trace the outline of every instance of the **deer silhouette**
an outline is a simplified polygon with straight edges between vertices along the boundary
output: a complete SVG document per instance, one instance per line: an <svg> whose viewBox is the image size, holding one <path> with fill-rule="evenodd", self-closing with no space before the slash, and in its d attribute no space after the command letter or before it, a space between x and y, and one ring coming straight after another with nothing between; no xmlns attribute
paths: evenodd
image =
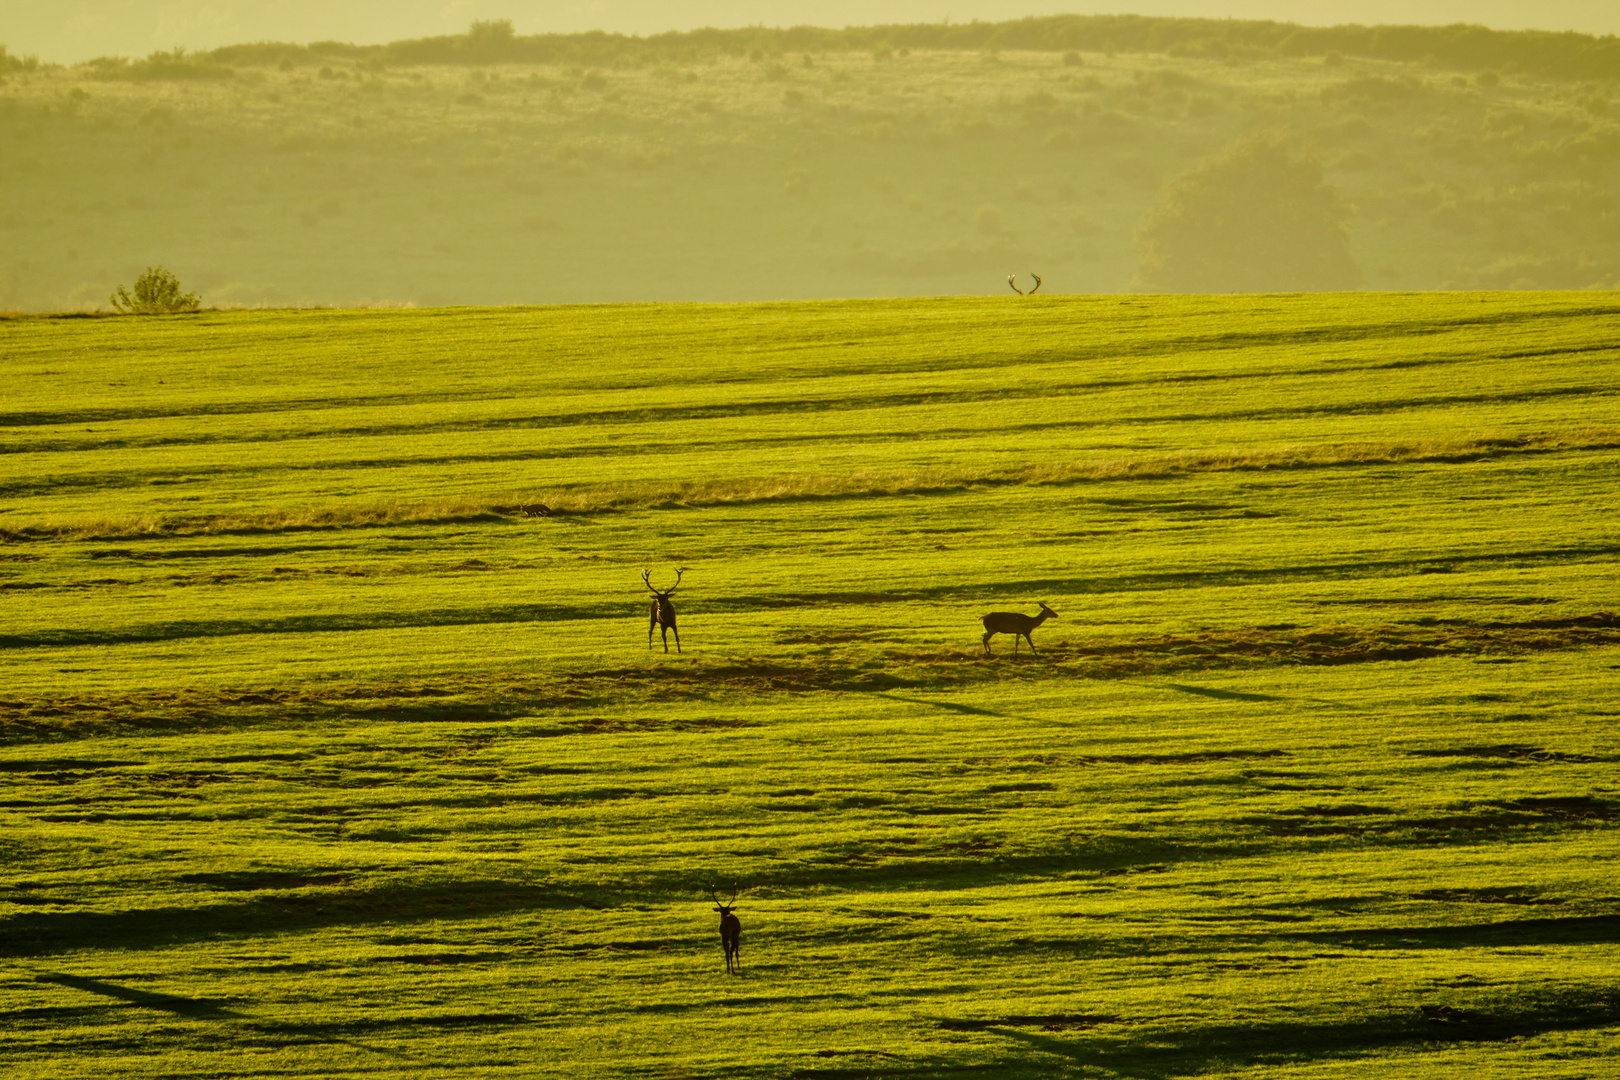
<svg viewBox="0 0 1620 1080"><path fill-rule="evenodd" d="M649 651L652 647L653 630L662 628L662 638L666 655L668 650L668 633L674 631L678 654L681 650L675 609L670 599L671 594L678 588L685 566L677 568L677 582L668 589L661 591L652 587L649 580L650 570L642 569L642 579L653 596L650 608L649 641Z"/></svg>
<svg viewBox="0 0 1620 1080"><path fill-rule="evenodd" d="M719 900L712 885L709 890L720 915L719 930L725 955L726 966L728 974L740 974L740 921L733 913L738 888L734 882L730 900L723 905Z"/></svg>
<svg viewBox="0 0 1620 1080"><path fill-rule="evenodd" d="M982 639L986 655L991 655L990 640L996 633L1010 633L1014 635L1016 656L1019 636L1030 644L1032 653L1036 651L1029 633L1047 619L1057 617L1057 613L1043 602L1038 602L1042 613L1036 616L1008 612L993 612L982 617L985 632Z"/></svg>

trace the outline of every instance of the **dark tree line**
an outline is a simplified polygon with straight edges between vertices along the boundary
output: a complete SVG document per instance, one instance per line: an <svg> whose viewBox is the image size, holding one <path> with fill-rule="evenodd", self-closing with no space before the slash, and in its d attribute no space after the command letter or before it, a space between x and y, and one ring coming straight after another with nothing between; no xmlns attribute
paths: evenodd
<svg viewBox="0 0 1620 1080"><path fill-rule="evenodd" d="M1567 79L1620 79L1620 39L1573 33L1492 30L1481 26L1368 26L1309 27L1277 22L1111 15L1071 16L1034 17L999 23L893 25L828 29L818 27L706 29L641 37L606 33L517 35L507 21L475 22L467 33L362 46L326 41L305 46L275 43L243 44L192 55L160 54L121 69L126 78L218 77L220 66L277 64L316 65L336 58L385 65L525 63L613 67L660 62L688 62L719 55L867 52L882 56L900 49L979 51L1009 50L1156 53L1191 57L1344 56L1415 62L1462 70L1503 69Z"/></svg>

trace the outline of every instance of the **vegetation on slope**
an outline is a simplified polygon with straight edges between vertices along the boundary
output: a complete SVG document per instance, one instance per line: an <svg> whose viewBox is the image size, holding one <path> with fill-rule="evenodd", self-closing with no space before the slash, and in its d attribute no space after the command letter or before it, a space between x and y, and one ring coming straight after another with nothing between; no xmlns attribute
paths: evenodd
<svg viewBox="0 0 1620 1080"><path fill-rule="evenodd" d="M1256 132L1277 136L1314 161L1348 207L1350 255L1368 288L1509 287L1580 288L1614 285L1620 154L1612 42L1578 35L1502 34L1467 28L1304 28L1220 20L1059 19L965 26L522 38L489 24L457 37L373 47L263 45L11 71L0 78L0 242L23 254L0 267L0 306L23 309L99 306L114 285L161 261L211 303L503 303L979 293L1003 290L1006 273L1036 271L1059 293L1126 290L1140 269L1139 234L1169 183Z"/></svg>

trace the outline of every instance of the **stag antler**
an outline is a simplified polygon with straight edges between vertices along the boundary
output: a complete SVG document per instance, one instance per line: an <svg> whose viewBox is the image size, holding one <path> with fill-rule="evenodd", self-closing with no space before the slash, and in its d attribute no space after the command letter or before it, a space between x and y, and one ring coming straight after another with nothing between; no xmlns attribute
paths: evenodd
<svg viewBox="0 0 1620 1080"><path fill-rule="evenodd" d="M1007 278L1008 284L1014 291L1020 295L1024 295L1024 291L1018 288L1015 283L1015 275L1009 274Z"/></svg>
<svg viewBox="0 0 1620 1080"><path fill-rule="evenodd" d="M1034 294L1040 287L1042 283L1041 277L1032 272L1030 276L1034 278L1035 286L1028 291L1028 294Z"/></svg>
<svg viewBox="0 0 1620 1080"><path fill-rule="evenodd" d="M654 588L650 583L650 570L645 568L641 572L642 579L647 588L656 595L661 595L666 597L678 588L684 571L687 567L676 567L677 577L677 582L669 588L671 589L661 591Z"/></svg>

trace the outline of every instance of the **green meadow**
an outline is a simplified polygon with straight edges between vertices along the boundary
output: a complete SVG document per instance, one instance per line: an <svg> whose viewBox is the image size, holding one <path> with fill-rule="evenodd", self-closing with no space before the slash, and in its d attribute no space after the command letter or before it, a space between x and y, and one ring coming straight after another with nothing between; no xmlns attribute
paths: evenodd
<svg viewBox="0 0 1620 1080"><path fill-rule="evenodd" d="M1619 293L1477 293L1211 297L1053 295L759 304L207 312L193 316L0 319L0 1066L8 1077L1308 1077L1605 1077L1620 1052L1620 744ZM644 567L665 588L679 566L680 651L649 648ZM983 650L981 615L1056 610L1017 654L1005 635ZM710 890L737 894L742 972L726 976Z"/></svg>

